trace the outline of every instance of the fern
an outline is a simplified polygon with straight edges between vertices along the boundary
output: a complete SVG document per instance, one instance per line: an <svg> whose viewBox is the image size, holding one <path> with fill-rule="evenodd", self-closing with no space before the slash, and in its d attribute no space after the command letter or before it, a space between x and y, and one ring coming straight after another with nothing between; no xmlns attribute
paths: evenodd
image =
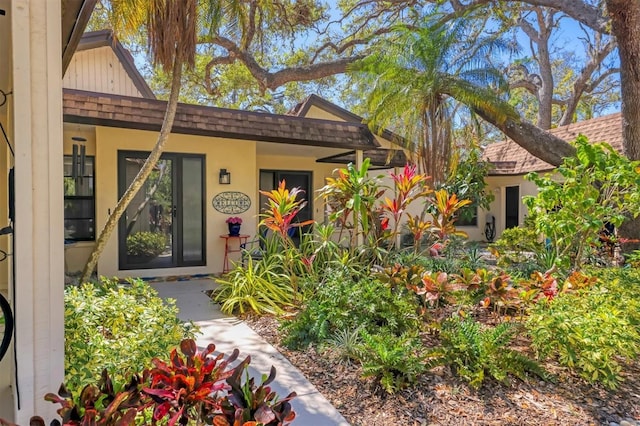
<svg viewBox="0 0 640 426"><path fill-rule="evenodd" d="M444 322L442 328L442 347L429 351L429 359L426 364L429 369L441 365L449 365L460 377L469 382L470 386L477 388L481 387L486 377L491 377L501 382L507 382L510 374L525 381L529 372L547 380L553 380L552 376L545 371L537 362L518 352L508 348L517 331L514 323L502 323L495 327L483 329L479 323L470 318L462 319L458 317L452 317Z"/></svg>
<svg viewBox="0 0 640 426"><path fill-rule="evenodd" d="M358 351L362 358L363 377L372 377L379 381L381 386L387 393L392 394L415 383L419 375L425 371L425 367L421 353L421 344L415 336L405 334L399 337L383 331L379 334L372 335L363 330L362 335L363 342Z"/></svg>

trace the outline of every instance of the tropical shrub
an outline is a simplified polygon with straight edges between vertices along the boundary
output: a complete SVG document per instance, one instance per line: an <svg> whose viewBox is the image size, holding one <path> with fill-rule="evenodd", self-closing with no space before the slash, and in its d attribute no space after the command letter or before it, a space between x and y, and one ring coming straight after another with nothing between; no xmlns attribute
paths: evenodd
<svg viewBox="0 0 640 426"><path fill-rule="evenodd" d="M347 229L353 230L349 243L351 249L355 248L358 234L362 235L365 241L377 246L377 236L381 234L378 210L374 206L384 192L380 185L380 176L374 177L369 176L370 159L365 157L359 170L352 162L348 164L346 169L337 169L334 177L330 177L326 179L327 184L319 190L319 196L323 198L331 210L329 219L333 222L338 223L341 228L339 239L342 239L342 230Z"/></svg>
<svg viewBox="0 0 640 426"><path fill-rule="evenodd" d="M392 394L404 388L415 384L419 375L426 370L422 354L423 347L420 341L414 333L407 333L397 336L387 332L372 334L363 331L362 336L363 342L359 347L359 352L361 359L364 377L372 377L379 381L380 385L387 393Z"/></svg>
<svg viewBox="0 0 640 426"><path fill-rule="evenodd" d="M535 230L550 240L560 264L578 269L582 266L584 256L589 247L599 245L599 234L606 224L618 227L629 217L637 217L640 213L640 162L628 160L606 143L591 143L583 136L579 136L574 143L576 147L576 156L564 159L563 164L556 169L562 178L560 180L550 175L540 176L534 173L526 176L540 188L537 197L525 197L524 200L533 216Z"/></svg>
<svg viewBox="0 0 640 426"><path fill-rule="evenodd" d="M110 376L122 384L131 373L140 371L152 357L168 356L172 348L176 347L182 339L193 336L195 331L193 324L183 324L177 317L178 312L174 301L169 300L163 303L153 288L139 279L130 279L127 285L121 285L115 280L102 279L98 284L84 284L79 287L66 287L65 292L65 378L68 388L76 393L86 385L97 381L103 369L107 370Z"/></svg>
<svg viewBox="0 0 640 426"><path fill-rule="evenodd" d="M257 260L247 257L245 265L237 265L227 276L216 281L218 285L214 291L212 298L221 305L221 309L224 313L231 314L236 312L242 314L248 311L252 311L258 314L268 313L277 314L283 313L283 308L292 304L294 297L294 291L291 284L291 277L284 272L282 256L272 254Z"/></svg>
<svg viewBox="0 0 640 426"><path fill-rule="evenodd" d="M498 240L491 245L490 249L497 258L497 265L501 268L505 269L511 274L519 275L525 278L535 271L541 269L535 259L535 254L546 249L543 241L541 243L539 235L530 223L526 222L524 226L505 229Z"/></svg>
<svg viewBox="0 0 640 426"><path fill-rule="evenodd" d="M639 285L640 273L622 269L595 272L600 275L598 284L577 291L563 292L556 297L544 303L538 303L532 308L526 323L526 328L532 339L532 344L539 358L557 357L560 363L574 369L586 380L592 382L600 382L609 388L615 388L621 379L622 366L620 360L635 360L640 354L640 289Z"/></svg>
<svg viewBox="0 0 640 426"><path fill-rule="evenodd" d="M328 270L324 282L320 285L301 311L294 319L283 324L286 336L285 342L288 346L296 348L303 347L313 343L320 343L331 337L336 331L360 328L372 335L383 329L396 336L410 330L417 330L420 324L416 312L418 306L414 297L405 290L394 290L389 286L374 278L366 276L352 276L348 269Z"/></svg>
<svg viewBox="0 0 640 426"><path fill-rule="evenodd" d="M504 322L494 327L483 328L481 324L471 318L462 318L455 316L443 322L441 330L441 337L442 347L429 351L427 364L429 368L441 365L448 365L463 379L476 389L481 387L487 377L491 377L501 382L507 382L510 374L522 380L526 380L527 373L532 373L546 380L552 379L550 375L537 363L520 352L510 349L509 345L517 333L516 324Z"/></svg>
<svg viewBox="0 0 640 426"><path fill-rule="evenodd" d="M141 231L128 236L126 240L126 244L127 254L131 256L150 258L156 257L164 251L166 244L166 238L164 234L146 231Z"/></svg>

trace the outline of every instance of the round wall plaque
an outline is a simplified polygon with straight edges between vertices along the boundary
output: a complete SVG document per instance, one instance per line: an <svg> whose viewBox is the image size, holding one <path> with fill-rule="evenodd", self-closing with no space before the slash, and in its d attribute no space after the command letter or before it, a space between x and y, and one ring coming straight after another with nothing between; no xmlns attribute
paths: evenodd
<svg viewBox="0 0 640 426"><path fill-rule="evenodd" d="M248 195L241 192L233 191L226 191L218 194L213 198L212 203L213 207L219 212L226 214L238 214L247 211L251 205L251 201Z"/></svg>

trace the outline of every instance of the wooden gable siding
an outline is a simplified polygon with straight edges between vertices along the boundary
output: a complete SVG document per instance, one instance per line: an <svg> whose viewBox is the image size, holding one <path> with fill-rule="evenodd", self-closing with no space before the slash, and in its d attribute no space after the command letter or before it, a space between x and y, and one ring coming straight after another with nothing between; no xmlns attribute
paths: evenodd
<svg viewBox="0 0 640 426"><path fill-rule="evenodd" d="M112 48L107 46L76 52L63 79L63 88L83 90L94 92L136 97L143 97L125 70L120 61L114 53Z"/></svg>

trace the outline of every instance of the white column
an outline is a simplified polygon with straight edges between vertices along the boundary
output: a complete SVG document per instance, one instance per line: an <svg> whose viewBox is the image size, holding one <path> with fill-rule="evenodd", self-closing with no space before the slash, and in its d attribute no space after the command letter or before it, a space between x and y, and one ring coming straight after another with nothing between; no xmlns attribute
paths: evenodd
<svg viewBox="0 0 640 426"><path fill-rule="evenodd" d="M15 422L26 426L31 415L41 415L47 422L56 417L54 404L44 401L43 397L48 392L56 392L64 376L64 305L63 301L64 275L62 140L61 9L61 0L13 0L11 4L12 35L14 130L16 192L15 255L17 281L15 299L17 367L17 388L14 382Z"/></svg>

